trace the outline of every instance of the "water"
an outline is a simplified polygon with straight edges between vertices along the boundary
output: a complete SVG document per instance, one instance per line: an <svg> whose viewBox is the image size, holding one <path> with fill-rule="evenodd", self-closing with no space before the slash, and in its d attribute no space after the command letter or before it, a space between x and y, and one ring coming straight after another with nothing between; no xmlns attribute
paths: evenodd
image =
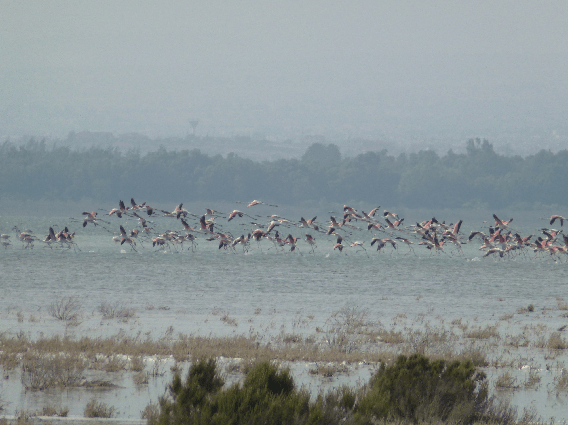
<svg viewBox="0 0 568 425"><path fill-rule="evenodd" d="M447 325L458 318L472 326L495 325L503 315L514 314L514 320L500 322L500 333L519 333L524 325L544 324L550 332L568 323L557 308L557 297L567 298L568 268L566 261L554 261L550 258L536 258L530 253L503 260L482 257L478 242L463 246L463 255L447 246L446 254L438 255L414 244L415 254L402 245L396 252L387 247L380 254L369 247L371 232L355 232L351 240L364 240L367 251L346 247L343 254L332 249L335 239L310 231L316 237L318 246L313 255L305 242L298 242L299 252L277 252L271 242L262 241L262 250L252 241L250 252L219 250L217 242L207 242L201 235L194 253L185 244L182 250L153 248L149 242L138 242L137 252L113 242L111 233L90 224L85 228L68 218L0 217L0 232L11 234L12 249L0 249L0 324L2 331L10 335L23 331L32 338L53 334L105 337L121 332L132 335L142 334L158 339L168 332L199 335L237 335L257 332L267 339L282 332L314 334L317 328L325 328L333 314L344 308L365 312L367 317L388 327L395 326L394 316L403 317L407 327L420 326L426 321ZM535 407L544 418L568 419L566 394L550 391L567 355L557 355L554 371L546 371L545 349L531 354L521 352L518 359L540 364L542 380L539 390L522 390L508 395L514 404ZM25 392L15 377L1 383L2 398L10 410L41 407L49 400L71 407L70 414L80 416L85 404L94 396L92 390L76 389L62 391ZM163 393L169 374L142 389L134 387L129 376L122 374L114 378L121 387L95 395L118 407L118 417L137 419L145 405ZM13 227L28 228L42 238L53 223L76 231L76 249L48 249L40 243L27 250L15 239ZM50 303L67 296L77 296L81 304L81 319L79 326L67 327L48 313ZM102 303L118 303L136 311L135 317L126 322L103 320L98 310ZM176 219L155 218L153 226L158 230L184 230ZM543 223L529 217L516 229L523 234L536 233ZM366 382L373 369L361 366L347 380ZM253 227L217 219L236 235L250 231ZM314 390L323 385L333 387L334 383L308 377L304 373L302 382ZM107 227L114 231L121 222L129 230L138 224L134 218L120 220L113 217ZM303 236L307 230L280 226L281 235ZM482 224L482 219L463 224L461 232L465 235ZM535 314L516 314L517 309L534 304ZM493 380L501 371L489 368L487 372ZM526 370L513 370L520 381ZM298 364L293 368L308 369L314 365Z"/></svg>

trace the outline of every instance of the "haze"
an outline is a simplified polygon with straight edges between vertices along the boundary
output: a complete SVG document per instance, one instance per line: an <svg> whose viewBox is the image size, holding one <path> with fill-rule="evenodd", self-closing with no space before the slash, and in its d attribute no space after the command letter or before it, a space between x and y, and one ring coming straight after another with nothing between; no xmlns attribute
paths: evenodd
<svg viewBox="0 0 568 425"><path fill-rule="evenodd" d="M400 143L462 141L470 137L484 137L498 146L566 148L568 136L567 100L568 96L568 3L563 1L536 2L532 1L420 2L392 1L278 1L200 1L147 2L0 1L0 137L38 136L63 137L71 131L139 132L150 137L184 136L191 132L190 120L200 120L195 134L258 136L276 140L301 139L314 134L338 142L356 138L394 140Z"/></svg>

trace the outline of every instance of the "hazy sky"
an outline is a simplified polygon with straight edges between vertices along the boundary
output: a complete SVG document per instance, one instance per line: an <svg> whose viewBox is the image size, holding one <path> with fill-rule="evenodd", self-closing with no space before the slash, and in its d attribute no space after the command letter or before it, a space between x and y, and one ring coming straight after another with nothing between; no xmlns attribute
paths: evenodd
<svg viewBox="0 0 568 425"><path fill-rule="evenodd" d="M524 134L535 140L551 138L568 141L568 2L564 1L304 1L170 1L150 2L128 1L0 1L0 136L35 135L65 136L69 131L139 132L152 137L179 136L189 133L189 119L199 119L197 134L237 135L262 135L279 138L321 135L339 139L348 137L418 139L481 137L514 141Z"/></svg>

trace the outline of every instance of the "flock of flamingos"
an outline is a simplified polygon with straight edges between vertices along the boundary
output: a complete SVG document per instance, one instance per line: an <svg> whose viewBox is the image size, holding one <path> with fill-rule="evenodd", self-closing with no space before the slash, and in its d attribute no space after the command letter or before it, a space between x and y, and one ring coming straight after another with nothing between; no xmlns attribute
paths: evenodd
<svg viewBox="0 0 568 425"><path fill-rule="evenodd" d="M92 226L103 229L111 235L114 242L121 245L128 244L132 250L145 249L168 249L179 252L186 248L193 251L197 248L199 237L230 253L247 252L254 249L267 250L314 253L319 244L325 243L336 252L345 254L349 251L368 254L368 250L417 255L414 248L427 249L430 255L463 255L462 245L478 242L484 257L491 257L498 260L524 256L530 258L542 258L554 261L568 261L568 237L560 230L549 228L539 229L537 234L521 235L514 229L513 220L501 220L494 214L486 229L472 231L468 236L460 232L462 220L449 224L439 221L435 218L406 226L403 219L395 213L374 208L367 213L345 205L341 216L330 216L329 220L318 221L317 217L296 221L276 215L252 215L246 212L258 205L278 207L255 200L249 203L245 211L235 210L228 214L209 209L202 215L191 214L180 204L172 211L156 209L145 203L139 205L131 198L131 205L127 207L121 199L117 208L102 212L83 212L83 219L68 219L73 223L82 223L82 227ZM30 230L20 231L17 226L13 228L17 242L12 243L12 234L0 234L1 245L7 250L20 242L24 249L30 249L39 244L48 249L58 248L79 249L75 240L75 232L71 232L67 226L57 232L50 226L46 236L37 236ZM223 230L223 224L233 220L248 229L237 236ZM554 214L548 220L551 227L556 223L563 227L565 218ZM165 224L172 230L158 231L153 228ZM124 227L133 220L137 221L136 227L128 230ZM169 222L157 217L168 217ZM301 232L302 236L292 236Z"/></svg>

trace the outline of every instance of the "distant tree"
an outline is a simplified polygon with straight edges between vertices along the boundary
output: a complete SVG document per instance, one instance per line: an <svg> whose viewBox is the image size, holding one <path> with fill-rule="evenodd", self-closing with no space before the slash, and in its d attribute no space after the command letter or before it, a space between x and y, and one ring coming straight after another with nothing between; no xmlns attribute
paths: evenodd
<svg viewBox="0 0 568 425"><path fill-rule="evenodd" d="M341 160L341 154L339 149L337 145L333 144L328 144L327 146L321 143L314 143L308 148L302 157L302 161L314 161L332 163L339 163Z"/></svg>

